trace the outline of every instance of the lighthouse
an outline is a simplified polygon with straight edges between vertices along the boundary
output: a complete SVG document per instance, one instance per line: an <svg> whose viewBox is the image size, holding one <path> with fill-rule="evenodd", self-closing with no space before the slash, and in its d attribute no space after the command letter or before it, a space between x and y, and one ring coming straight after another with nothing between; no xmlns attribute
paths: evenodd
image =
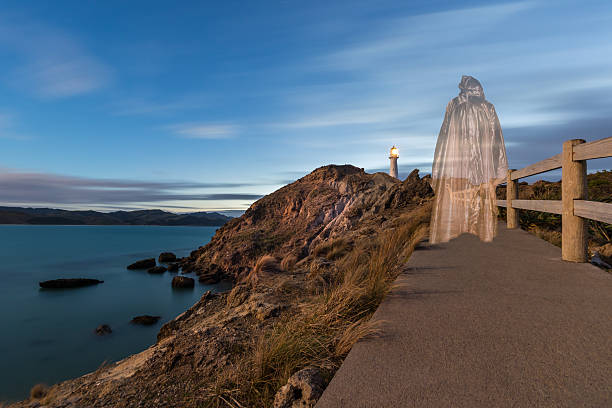
<svg viewBox="0 0 612 408"><path fill-rule="evenodd" d="M390 150L390 157L389 155L390 163L390 170L389 172L390 176L395 177L393 178L398 178L398 173L397 160L399 157L399 151L397 147L393 146Z"/></svg>

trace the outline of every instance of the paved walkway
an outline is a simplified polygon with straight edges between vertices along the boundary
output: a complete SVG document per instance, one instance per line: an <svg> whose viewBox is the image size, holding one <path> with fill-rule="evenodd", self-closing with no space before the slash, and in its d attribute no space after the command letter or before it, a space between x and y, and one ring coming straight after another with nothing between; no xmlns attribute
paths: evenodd
<svg viewBox="0 0 612 408"><path fill-rule="evenodd" d="M382 336L362 340L355 345L317 404L317 408L344 407L612 407L612 275L589 264L574 264L561 261L560 249L522 230L507 230L501 224L499 234L492 244L481 243L475 236L464 235L446 244L426 245L414 252L404 273L395 282L401 286L387 296L373 318L382 321Z"/></svg>

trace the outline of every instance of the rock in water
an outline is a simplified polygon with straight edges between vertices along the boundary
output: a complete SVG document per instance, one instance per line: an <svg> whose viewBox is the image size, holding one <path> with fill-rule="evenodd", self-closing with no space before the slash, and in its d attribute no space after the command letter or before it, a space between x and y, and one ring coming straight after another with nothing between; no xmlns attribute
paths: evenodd
<svg viewBox="0 0 612 408"><path fill-rule="evenodd" d="M149 259L140 260L133 263L128 266L127 265L127 269L133 270L136 269L146 269L150 268L155 267L156 263L154 258L147 258Z"/></svg>
<svg viewBox="0 0 612 408"><path fill-rule="evenodd" d="M171 252L164 252L159 255L158 261L161 263L161 262L165 263L170 262L175 262L176 260L177 259L175 254Z"/></svg>
<svg viewBox="0 0 612 408"><path fill-rule="evenodd" d="M113 333L112 332L112 330L110 326L106 324L101 324L103 325L98 326L94 331L96 335L101 336L102 336Z"/></svg>
<svg viewBox="0 0 612 408"><path fill-rule="evenodd" d="M292 408L297 407L312 408L323 393L324 387L324 383L322 378L318 369L313 367L307 367L297 372L290 377L287 384L281 388L276 394L273 407L276 408Z"/></svg>
<svg viewBox="0 0 612 408"><path fill-rule="evenodd" d="M152 325L156 323L157 323L161 316L141 315L143 316L138 316L134 317L131 321L132 324L148 325Z"/></svg>
<svg viewBox="0 0 612 408"><path fill-rule="evenodd" d="M179 266L179 264L177 263L170 263L169 265L168 263L167 270L170 272L178 272Z"/></svg>
<svg viewBox="0 0 612 408"><path fill-rule="evenodd" d="M40 288L53 289L75 288L95 285L105 282L100 280L95 279L79 278L68 278L66 279L57 279L39 282Z"/></svg>
<svg viewBox="0 0 612 408"><path fill-rule="evenodd" d="M156 266L147 270L148 273L153 274L159 274L163 273L167 271L167 268L162 266Z"/></svg>
<svg viewBox="0 0 612 408"><path fill-rule="evenodd" d="M175 276L172 281L172 287L175 288L193 288L195 284L195 282L193 278L191 278L183 276Z"/></svg>

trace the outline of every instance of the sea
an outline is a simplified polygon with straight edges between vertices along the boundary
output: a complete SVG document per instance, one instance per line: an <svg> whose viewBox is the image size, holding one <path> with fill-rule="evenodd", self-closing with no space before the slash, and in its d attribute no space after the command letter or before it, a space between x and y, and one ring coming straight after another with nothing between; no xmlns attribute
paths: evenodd
<svg viewBox="0 0 612 408"><path fill-rule="evenodd" d="M206 290L223 291L230 289L230 284L204 285L197 282L194 289L172 289L171 280L175 273L152 275L143 270L127 270L126 265L143 258L156 257L162 252L170 251L181 257L209 241L218 227L152 226L56 226L0 225L0 402L9 402L27 398L31 387L38 383L51 384L94 371L104 363L114 362L145 349L155 343L156 336L162 324L172 319L196 303ZM105 281L95 286L72 289L51 290L39 288L39 282L58 278L92 278ZM145 315L161 315L160 321L152 326L140 326L129 323L134 316ZM93 331L101 324L109 324L112 334L98 337Z"/></svg>

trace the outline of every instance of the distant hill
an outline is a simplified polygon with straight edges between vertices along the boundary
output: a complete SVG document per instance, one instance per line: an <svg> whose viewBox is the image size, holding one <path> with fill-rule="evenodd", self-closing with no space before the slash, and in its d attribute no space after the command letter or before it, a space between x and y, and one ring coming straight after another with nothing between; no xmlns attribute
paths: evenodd
<svg viewBox="0 0 612 408"><path fill-rule="evenodd" d="M221 226L232 218L215 212L200 212L179 214L158 210L119 211L107 213L92 211L72 211L56 209L40 208L0 207L0 224L60 225L151 225L174 226Z"/></svg>

